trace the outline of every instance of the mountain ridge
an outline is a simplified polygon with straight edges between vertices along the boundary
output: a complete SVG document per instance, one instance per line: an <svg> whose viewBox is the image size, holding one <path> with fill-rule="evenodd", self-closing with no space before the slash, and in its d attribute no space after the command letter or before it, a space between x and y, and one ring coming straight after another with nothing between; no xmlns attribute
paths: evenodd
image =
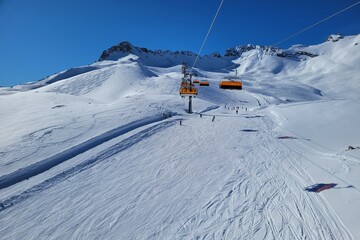
<svg viewBox="0 0 360 240"><path fill-rule="evenodd" d="M98 60L98 61L111 60L116 60L125 56L123 55L131 53L136 55L140 54L150 54L159 56L170 55L176 56L183 55L191 57L195 57L198 55L190 51L182 50L173 51L169 50L151 50L147 48L143 47L139 47L135 46L128 41L123 41L118 44L114 45L106 50L104 50ZM316 57L317 55L309 52L303 51L295 51L287 50L271 46L256 45L252 44L248 44L246 45L240 45L230 48L225 51L224 55L218 52L214 52L206 55L200 56L200 58L212 57L216 58L229 57L241 57L242 54L251 50L260 49L271 55L275 55L279 57L292 57L301 55L305 55L311 57Z"/></svg>
<svg viewBox="0 0 360 240"><path fill-rule="evenodd" d="M330 73L339 60L345 71L344 73L348 78L353 79L354 77L352 72L358 58L356 54L350 54L358 44L360 35L344 36L337 34L332 34L321 44L308 46L300 45L295 45L287 49L282 49L270 46L264 46L248 44L227 49L223 55L217 52L208 55L200 56L195 67L198 72L205 71L229 74L236 69L240 75L251 78L256 77L261 80L268 79L268 81L278 74L285 74L296 79L303 76L301 81L320 89L327 88L327 86L318 86L320 81L312 79L329 78ZM77 76L94 73L99 70L109 67L115 64L125 63L129 61L138 62L143 69L150 67L170 68L178 66L185 62L191 67L196 58L196 54L190 51L151 50L144 47L136 47L127 41L123 41L103 51L99 59L94 63L65 70L35 82L31 82L10 88L1 88L1 94L8 94L20 91L26 91L35 89ZM332 79L331 88L337 91L336 81ZM359 88L352 79L350 84L354 85L354 89ZM313 69L317 69L315 74ZM308 74L312 72L312 76Z"/></svg>

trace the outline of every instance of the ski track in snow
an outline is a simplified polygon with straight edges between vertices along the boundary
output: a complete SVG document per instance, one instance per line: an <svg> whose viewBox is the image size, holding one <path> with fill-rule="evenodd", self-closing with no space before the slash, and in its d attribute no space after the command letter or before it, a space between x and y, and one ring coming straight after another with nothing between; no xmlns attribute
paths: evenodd
<svg viewBox="0 0 360 240"><path fill-rule="evenodd" d="M302 189L312 183L311 178L303 169L301 162L302 156L277 143L275 136L268 134L266 129L271 129L271 124L267 118L260 118L257 125L262 133L255 135L248 147L248 151L244 154L239 154L239 159L243 164L229 178L219 192L196 213L188 219L177 231L172 239L352 239L352 235L342 223L329 205L325 198L320 195L309 194ZM265 130L261 125L267 126Z"/></svg>
<svg viewBox="0 0 360 240"><path fill-rule="evenodd" d="M142 140L156 133L162 129L170 126L174 124L176 120L170 120L148 128L102 151L93 157L45 181L29 189L0 203L0 212L21 202L37 193L49 188L55 185L59 182L80 172L90 168L99 162L103 161L116 154L136 144ZM122 127L106 133L93 139L92 143L100 144L106 140L119 136L138 127L146 125L161 120L158 118L153 118L145 119ZM93 147L95 146L92 144L85 144L86 142L80 146ZM61 160L64 160L62 153L61 155ZM50 166L46 166L40 169L47 168ZM77 150L76 155L80 154ZM18 178L12 181L20 180ZM65 155L69 156L70 153Z"/></svg>
<svg viewBox="0 0 360 240"><path fill-rule="evenodd" d="M18 170L14 172L0 177L0 189L6 188L17 183L34 176L46 171L53 167L62 163L103 143L128 132L145 125L153 123L158 121L163 120L163 116L159 115L159 116L150 117L148 118L139 120L125 125L111 130L100 135L92 138L82 143L72 147L55 155L48 158L35 163L27 167Z"/></svg>
<svg viewBox="0 0 360 240"><path fill-rule="evenodd" d="M26 135L22 137L22 148L25 149L35 143L37 147L33 148L28 148L32 150L30 152L26 152L24 155L20 154L18 156L14 156L11 160L8 155L9 161L4 162L4 166L12 165L12 164L23 161L30 158L41 149L53 145L60 144L65 142L70 142L82 136L85 132L93 130L95 126L95 120L93 115L91 125L82 131L80 131L73 136L64 140L59 137L50 142L46 141L48 137L51 137L54 132L61 131L65 129L65 125L59 125L51 126L41 129L37 130ZM79 119L74 118L66 125L73 127L75 134L78 126L82 124ZM6 149L8 153L12 153L18 149L18 143L10 146L9 145ZM0 180L2 177L0 175Z"/></svg>
<svg viewBox="0 0 360 240"><path fill-rule="evenodd" d="M241 148L232 149L232 154L238 163L232 174L227 177L219 190L214 192L193 211L188 210L201 194L201 185L193 194L191 199L182 201L181 206L168 206L165 201L159 209L155 208L153 214L160 218L155 221L160 225L155 229L148 223L142 227L146 234L142 236L147 239L289 239L352 239L351 235L341 222L327 202L320 194L310 194L302 189L312 183L311 177L303 169L301 155L282 145L276 137L276 133L268 129L279 129L267 116L257 117L251 116L260 116L255 111L255 115L244 114L231 117L219 117L218 121L245 121L248 127L257 131L245 132L246 139ZM68 231L67 237L78 239L89 237L93 239L101 237L101 231L97 232L98 228L111 230L119 227L126 217L136 216L141 203L151 202L151 197L175 187L185 180L181 178L169 178L170 183L161 182L169 187L148 184L139 188L132 184L130 186L136 190L129 198L127 204L112 212L104 205L81 221L83 222L72 226ZM177 120L168 120L140 132L104 150L87 160L23 192L4 201L0 205L0 213L4 211L53 186L81 172L90 168L99 162L104 161L158 132L175 124ZM169 166L159 167L154 179L163 179L169 170ZM200 142L207 138L204 130L198 129L202 131L194 136L193 143ZM126 238L137 238L139 232L134 229L120 236ZM175 157L178 153L170 152L168 165L177 165ZM187 151L195 153L195 144L191 144ZM109 197L106 201L114 201L118 198ZM66 223L67 219L63 219L60 223L70 226ZM186 118L183 127L187 126ZM204 116L203 120L211 118ZM82 214L79 218L86 217ZM134 221L132 217L128 221ZM164 207L163 211L159 210Z"/></svg>
<svg viewBox="0 0 360 240"><path fill-rule="evenodd" d="M142 236L147 239L161 239L165 238L180 239L352 239L351 234L342 223L323 196L319 194L310 194L302 189L314 182L302 167L303 156L282 144L276 137L279 127L266 116L255 113L250 115L246 114L229 116L215 114L221 119L232 121L239 119L246 122L254 131L246 132L246 142L241 148L235 148L232 153L238 162L237 168L224 180L224 184L196 209L190 212L186 209L193 205L200 193L199 188L191 200L183 201L180 207L170 207L164 212L152 213L159 214L161 225L150 234ZM175 124L177 120L169 120L146 129L102 151L89 159L15 196L3 201L0 205L0 213L34 196L83 171L91 168L96 164L102 161L106 161L110 158L158 132ZM102 237L93 231L99 226L108 226L110 220L109 230L119 225L125 217L134 214L139 207L140 202L149 201L151 196L156 192L160 191L165 187L148 185L136 190L136 194L131 196L131 202L117 210L114 216L110 211L104 216L99 211L107 206L102 207L78 226L71 226L69 237L78 239L88 236L92 239ZM159 167L154 179L162 179L164 172L169 172L168 167ZM95 146L104 141L113 130L97 137ZM207 135L203 132L191 140L195 142L202 142ZM125 238L136 238L138 233L134 232L122 235ZM180 178L174 182L170 179L169 186L176 186L184 180ZM189 152L196 152L195 144L190 144ZM126 126L129 131L135 128L131 124ZM173 158L175 152L171 152L169 157ZM119 127L116 134L112 137L119 136ZM86 143L86 149L93 146ZM166 164L176 164L174 160ZM106 201L113 201L116 199L110 198ZM184 127L188 124L185 118ZM144 229L152 228L145 225ZM140 127L145 123L141 121ZM174 216L179 216L175 221Z"/></svg>

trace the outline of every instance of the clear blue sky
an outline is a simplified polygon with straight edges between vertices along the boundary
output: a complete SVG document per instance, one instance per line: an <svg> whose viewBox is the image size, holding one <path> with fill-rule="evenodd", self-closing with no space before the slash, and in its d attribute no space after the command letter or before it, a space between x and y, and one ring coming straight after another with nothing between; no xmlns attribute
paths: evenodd
<svg viewBox="0 0 360 240"><path fill-rule="evenodd" d="M151 49L188 50L197 53L221 0L59 0L55 1L45 0L0 0L0 86L8 86L37 80L68 68L89 64L97 60L104 50L122 41L130 41L134 45ZM278 0L226 0L203 50L203 55L216 51L223 53L228 48L245 44L271 45L300 30L358 1L359 0L304 0L300 1ZM360 4L355 7L287 41L279 46L285 48L297 43L314 44L323 42L330 33L339 33L350 35L360 33Z"/></svg>

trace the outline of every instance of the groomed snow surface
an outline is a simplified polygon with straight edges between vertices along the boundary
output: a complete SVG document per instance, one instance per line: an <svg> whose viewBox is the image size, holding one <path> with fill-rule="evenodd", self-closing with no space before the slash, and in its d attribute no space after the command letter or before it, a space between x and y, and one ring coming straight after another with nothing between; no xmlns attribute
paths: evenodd
<svg viewBox="0 0 360 240"><path fill-rule="evenodd" d="M186 113L188 100L180 97L178 91L181 78L181 65L167 67L144 64L157 62L156 56L145 61L131 54L116 60L104 61L60 73L42 81L8 89L0 89L0 228L0 239L360 239L360 106L359 89L360 36L356 35L314 46L296 46L297 51L307 51L318 55L297 60L268 55L259 49L254 49L230 63L238 65L238 73L243 80L244 90L221 90L218 86L219 79L230 74L223 67L226 59L221 59L221 68L216 70L216 59L208 59L210 67L195 69L211 83L209 87L198 87L200 93L193 101L193 114Z"/></svg>

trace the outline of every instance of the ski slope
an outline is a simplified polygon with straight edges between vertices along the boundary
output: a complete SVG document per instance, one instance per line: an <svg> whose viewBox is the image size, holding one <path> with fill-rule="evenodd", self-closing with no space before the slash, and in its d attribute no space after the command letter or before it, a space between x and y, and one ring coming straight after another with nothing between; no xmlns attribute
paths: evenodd
<svg viewBox="0 0 360 240"><path fill-rule="evenodd" d="M266 54L259 48L248 51L238 58L223 59L216 70L216 59L208 56L200 61L204 66L209 61L208 67L196 68L202 80L206 74L210 87L199 87L199 94L193 101L194 114L186 114L187 101L178 95L181 67L172 54L166 53L168 66L163 66L163 57L137 54L121 54L116 58L65 71L38 82L0 91L0 131L3 137L0 142L0 239L356 239L360 238L360 177L360 140L360 99L357 94L360 86L357 80L360 54L357 43L360 39L358 35L314 46L294 46L304 51L311 51L320 56L297 61ZM229 74L224 68L224 62L236 65L244 84L244 91L222 90L218 89L218 81ZM319 183L334 184L330 188L317 193L304 190Z"/></svg>

